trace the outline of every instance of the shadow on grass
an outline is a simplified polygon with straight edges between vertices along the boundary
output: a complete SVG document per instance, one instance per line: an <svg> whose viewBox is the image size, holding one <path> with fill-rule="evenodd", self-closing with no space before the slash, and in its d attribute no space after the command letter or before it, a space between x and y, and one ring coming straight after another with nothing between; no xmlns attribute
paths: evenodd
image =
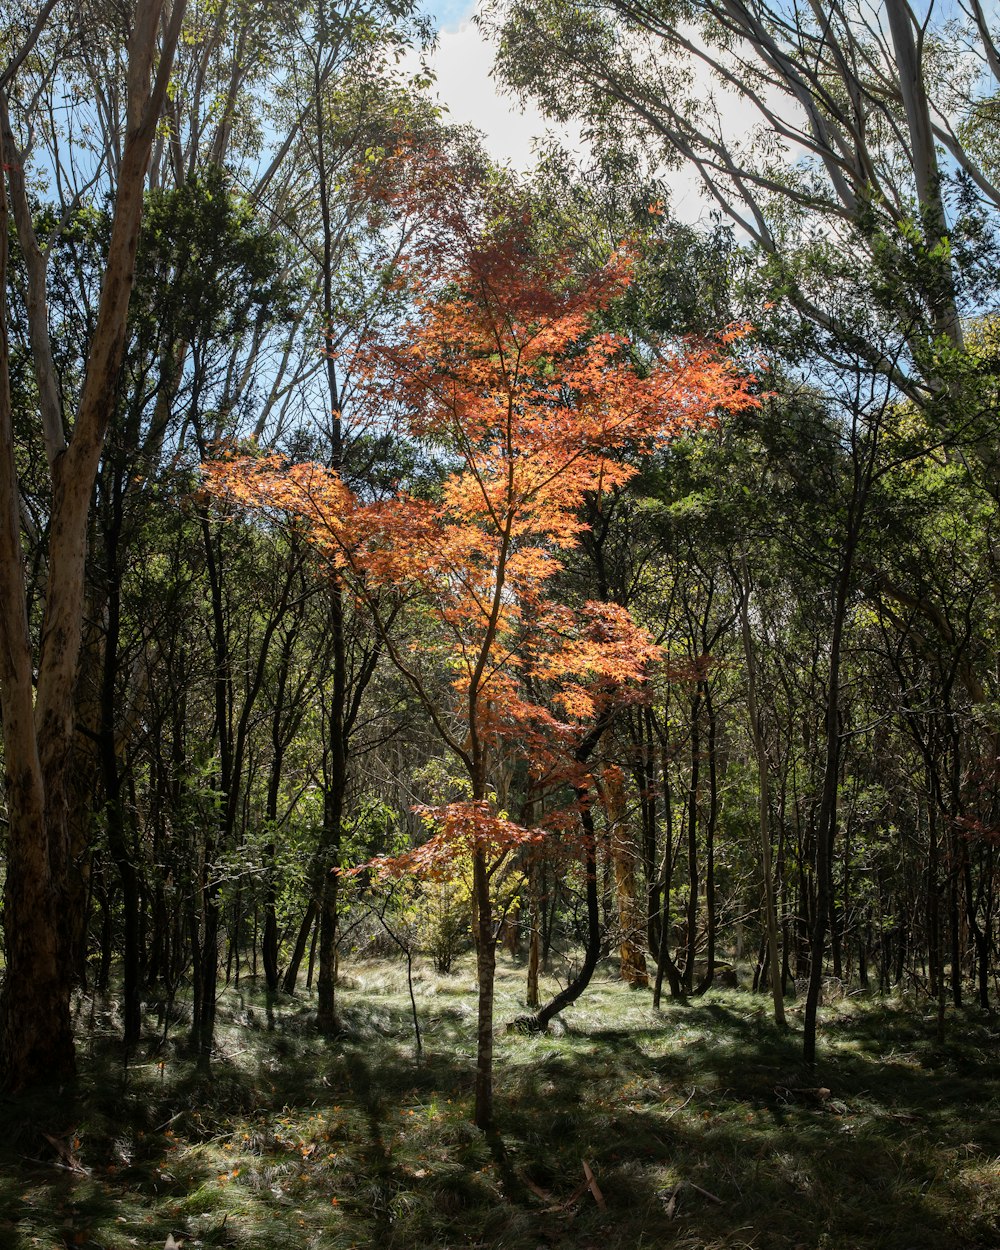
<svg viewBox="0 0 1000 1250"><path fill-rule="evenodd" d="M600 1025L575 1033L573 1045L545 1055L518 1079L521 1112L512 1117L510 1130L550 1152L541 1180L571 1176L581 1146L625 1211L642 1211L641 1233L669 1244L784 1246L875 1247L904 1250L956 1247L996 1247L1000 1242L1000 1096L991 1023L971 1013L956 1021L948 1047L935 1047L907 1014L860 1006L828 1023L823 1060L815 1072L800 1064L800 1038L776 1033L751 998L733 994L666 1011L665 1029ZM575 1091L575 1107L564 1091Z"/></svg>
<svg viewBox="0 0 1000 1250"><path fill-rule="evenodd" d="M969 1012L954 1021L945 1047L912 1009L852 1003L826 1017L821 1065L814 1073L800 1065L798 1036L776 1034L755 997L720 994L654 1014L643 996L602 981L568 1018L563 1036L497 1035L497 1132L484 1136L471 1125L475 1013L452 989L419 1001L427 1048L419 1062L413 1052L409 1004L400 992L342 994L343 1034L331 1042L318 1038L302 1001L229 995L220 1006L220 1052L210 1078L198 1074L178 1046L155 1047L126 1066L112 1038L96 1039L73 1094L0 1104L0 1246L162 1247L169 1233L189 1246L296 1247L505 1247L511 1250L634 1250L641 1246L775 1250L987 1250L1000 1244L1000 1091L991 1021ZM518 988L509 969L502 972L500 1019L518 1014Z"/></svg>

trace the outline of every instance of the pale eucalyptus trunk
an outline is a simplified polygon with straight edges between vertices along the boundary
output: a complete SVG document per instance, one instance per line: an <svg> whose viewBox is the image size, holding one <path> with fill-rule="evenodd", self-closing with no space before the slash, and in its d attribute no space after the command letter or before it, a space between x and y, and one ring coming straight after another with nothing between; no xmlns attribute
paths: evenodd
<svg viewBox="0 0 1000 1250"><path fill-rule="evenodd" d="M159 41L163 0L137 0L129 45L127 131L119 169L111 234L94 331L76 417L68 440L53 396L54 376L44 293L44 256L33 233L22 161L9 125L5 80L0 97L4 165L2 285L6 289L7 220L11 208L29 270L28 316L51 480L48 558L41 636L36 655L27 622L27 587L20 539L19 492L15 455L5 305L0 343L0 631L0 700L3 706L4 757L10 822L4 907L7 971L0 1003L0 1070L7 1089L70 1077L75 1070L70 1011L73 878L76 874L71 848L69 772L75 728L74 697L82 637L87 520L122 360L143 204L145 174L183 16L184 0L177 0ZM43 272L30 273L40 261Z"/></svg>

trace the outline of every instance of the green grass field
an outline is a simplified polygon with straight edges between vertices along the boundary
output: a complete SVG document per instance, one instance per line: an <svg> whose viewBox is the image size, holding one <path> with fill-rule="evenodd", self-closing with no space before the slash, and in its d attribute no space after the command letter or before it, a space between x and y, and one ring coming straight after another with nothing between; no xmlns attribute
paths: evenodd
<svg viewBox="0 0 1000 1250"><path fill-rule="evenodd" d="M523 1012L523 971L502 958L498 983L497 1134L489 1139L470 1125L476 993L470 964L447 978L423 972L416 986L425 1050L417 1061L403 969L391 963L350 964L343 972L343 1037L328 1043L311 1032L308 995L268 1005L263 994L226 992L220 1003L219 1057L207 1078L183 1056L183 1021L159 1048L152 1042L124 1063L111 1010L81 1003L81 1075L76 1091L0 1103L0 1247L162 1248L170 1237L187 1247L230 1246L248 1250L451 1247L581 1250L753 1248L757 1250L996 1250L1000 1245L1000 1025L973 1010L948 1016L946 1044L936 1043L932 1005L849 998L822 1011L822 1062L815 1073L801 1067L795 1006L791 1034L780 1038L769 1021L769 999L729 990L653 1012L649 994L600 977L551 1035L504 1032L504 1022Z"/></svg>

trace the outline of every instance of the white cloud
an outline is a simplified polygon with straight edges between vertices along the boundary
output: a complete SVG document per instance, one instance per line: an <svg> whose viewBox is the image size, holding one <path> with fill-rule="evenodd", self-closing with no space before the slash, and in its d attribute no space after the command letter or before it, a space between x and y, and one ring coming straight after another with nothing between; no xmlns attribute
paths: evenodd
<svg viewBox="0 0 1000 1250"><path fill-rule="evenodd" d="M500 95L491 76L494 59L493 48L472 20L477 0L430 0L440 31L436 50L428 60L437 77L432 91L453 123L471 125L482 133L486 150L497 160L525 172L535 163L535 142L550 131L572 151L582 154L586 149L579 126L559 127L548 121L531 103L522 111L519 101ZM742 100L714 79L706 63L695 61L693 90L703 99L713 97L722 131L728 140L745 138L747 128L757 121ZM673 215L686 223L705 222L715 203L708 195L696 170L689 164L665 172Z"/></svg>
<svg viewBox="0 0 1000 1250"><path fill-rule="evenodd" d="M472 20L476 1L469 5L441 3L436 16L441 25L437 48L428 60L437 77L432 91L453 123L473 126L482 133L486 149L494 159L525 172L535 163L535 142L551 132L572 151L581 153L586 149L578 124L560 128L549 121L530 103L523 111L518 101L500 94L491 76L494 60L493 48ZM707 207L700 180L693 169L686 168L670 172L672 211L683 220L694 222L705 215Z"/></svg>
<svg viewBox="0 0 1000 1250"><path fill-rule="evenodd" d="M494 56L492 47L472 20L474 3L458 19L448 23L440 32L437 49L428 62L437 75L432 92L447 111L448 120L461 125L472 125L483 134L485 147L493 158L524 172L534 164L534 142L551 130L575 151L581 147L579 127L559 128L552 126L532 105L522 112L517 102L498 93L491 75Z"/></svg>

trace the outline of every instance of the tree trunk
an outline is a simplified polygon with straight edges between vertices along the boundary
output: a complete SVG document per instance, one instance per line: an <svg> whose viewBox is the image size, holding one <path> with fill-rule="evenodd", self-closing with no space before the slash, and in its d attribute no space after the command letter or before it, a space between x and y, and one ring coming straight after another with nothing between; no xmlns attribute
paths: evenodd
<svg viewBox="0 0 1000 1250"><path fill-rule="evenodd" d="M288 994L294 994L296 989L296 983L299 971L316 918L318 911L317 903L315 898L311 898L300 925L293 951L284 975L282 986L283 991Z"/></svg>
<svg viewBox="0 0 1000 1250"><path fill-rule="evenodd" d="M336 1010L336 981L339 874L342 827L347 784L347 731L346 727L347 659L344 626L343 591L339 576L332 573L328 617L332 645L333 687L329 712L327 765L325 783L323 831L319 855L320 878L317 897L319 908L319 949L317 1027L322 1035L334 1035L340 1028Z"/></svg>
<svg viewBox="0 0 1000 1250"><path fill-rule="evenodd" d="M782 1029L786 1027L783 998L782 971L779 958L777 924L771 851L769 767L757 700L756 667L749 621L749 606L750 584L745 558L741 567L741 583L739 587L739 609L744 653L747 669L747 707L758 770L759 804L759 842L761 853L764 892L765 924L775 1024Z"/></svg>
<svg viewBox="0 0 1000 1250"><path fill-rule="evenodd" d="M665 838L661 878L661 896L662 900L657 955L657 967L653 1003L655 1008L660 1008L663 980L666 975L670 987L671 997L681 999L685 994L678 969L671 956L669 947L672 927L671 892L674 867L673 811L669 783L669 754L665 748L662 752L661 772L665 833Z"/></svg>
<svg viewBox="0 0 1000 1250"><path fill-rule="evenodd" d="M585 881L585 894L588 924L588 935L584 961L576 977L534 1015L534 1023L537 1028L544 1031L553 1017L579 998L590 983L600 955L601 935L600 910L597 873L597 859L596 834L587 791L578 791L584 836L583 841Z"/></svg>
<svg viewBox="0 0 1000 1250"><path fill-rule="evenodd" d="M701 754L700 729L701 682L691 702L691 725L690 754L691 762L687 817L688 889L686 950L683 980L685 992L690 994L694 987L694 968L697 946L699 891L699 872L697 839L698 825L698 810L700 798L700 776Z"/></svg>
<svg viewBox="0 0 1000 1250"><path fill-rule="evenodd" d="M706 972L697 987L697 994L704 994L714 981L717 930L715 880L715 837L718 815L718 777L717 722L709 684L706 679L702 684L708 728L707 755L709 770L709 805L705 826L705 848Z"/></svg>
<svg viewBox="0 0 1000 1250"><path fill-rule="evenodd" d="M0 1001L0 1066L7 1089L73 1076L74 1060L69 1004L72 974L73 903L79 873L73 859L67 787L75 731L74 696L82 634L87 523L93 489L121 365L143 203L145 174L183 16L184 0L177 0L160 44L155 80L151 81L163 0L137 0L128 49L127 127L117 179L114 213L96 320L70 443L66 444L54 380L44 368L51 355L44 299L29 307L35 361L44 402L42 415L52 484L47 577L40 649L34 665L27 623L25 582L20 540L19 494L9 382L6 303L7 225L12 206L24 255L39 259L21 156L15 149L4 92L0 92L4 179L0 200L0 287L4 291L0 325L0 664L0 701L3 705L4 756L9 822L4 918L8 967Z"/></svg>
<svg viewBox="0 0 1000 1250"><path fill-rule="evenodd" d="M473 858L473 888L476 910L476 944L478 988L477 1059L476 1069L474 1122L479 1129L488 1130L493 1126L493 1025L496 954L488 871L484 850L477 845Z"/></svg>
<svg viewBox="0 0 1000 1250"><path fill-rule="evenodd" d="M816 838L815 873L816 890L810 956L810 971L804 1018L803 1059L808 1065L816 1062L816 1031L817 1011L821 995L826 934L831 912L831 864L836 829L840 750L840 671L842 643L853 551L853 543L844 561L836 589L834 616L831 640L826 713L826 742L823 789Z"/></svg>
<svg viewBox="0 0 1000 1250"><path fill-rule="evenodd" d="M612 862L618 915L620 970L622 981L631 986L648 986L648 979L644 950L647 925L640 923L636 884L636 849L625 826L626 819L623 782L612 782L606 786L610 822L609 853Z"/></svg>

